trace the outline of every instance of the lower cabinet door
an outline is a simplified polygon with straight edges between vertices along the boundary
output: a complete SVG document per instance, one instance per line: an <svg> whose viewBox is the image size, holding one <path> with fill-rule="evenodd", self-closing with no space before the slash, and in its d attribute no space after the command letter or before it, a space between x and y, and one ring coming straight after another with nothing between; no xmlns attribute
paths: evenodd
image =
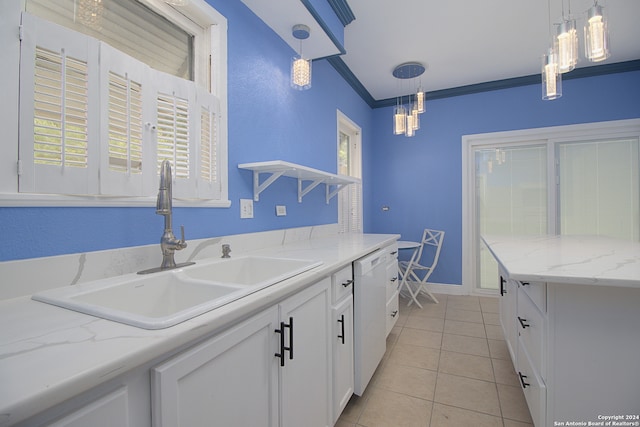
<svg viewBox="0 0 640 427"><path fill-rule="evenodd" d="M351 296L345 299L333 309L333 409L333 423L335 423L346 406L354 391L354 368L353 347L354 343L353 336L353 297Z"/></svg>
<svg viewBox="0 0 640 427"><path fill-rule="evenodd" d="M280 303L280 321L284 323L285 336L284 366L280 367L281 411L281 427L318 427L333 426L331 419L331 388L332 379L331 366L330 315L330 278L326 278Z"/></svg>
<svg viewBox="0 0 640 427"><path fill-rule="evenodd" d="M517 368L516 368L529 410L535 427L542 427L545 425L546 413L546 388L545 384L534 367L521 338L517 338L518 345L517 352Z"/></svg>
<svg viewBox="0 0 640 427"><path fill-rule="evenodd" d="M278 360L274 355L278 350L278 340L274 333L278 326L278 307L273 307L182 353L152 369L152 420L155 427L202 426L278 426Z"/></svg>

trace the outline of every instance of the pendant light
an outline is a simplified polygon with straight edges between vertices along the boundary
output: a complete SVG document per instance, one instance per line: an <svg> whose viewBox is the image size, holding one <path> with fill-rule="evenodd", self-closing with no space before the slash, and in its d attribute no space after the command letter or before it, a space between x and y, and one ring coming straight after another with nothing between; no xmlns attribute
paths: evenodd
<svg viewBox="0 0 640 427"><path fill-rule="evenodd" d="M407 137L413 137L415 133L420 127L420 121L419 114L425 111L425 94L420 85L414 95L415 100L412 100L412 95L409 95L409 101L406 108L402 103L402 97L400 97L394 109L393 127L393 131L395 135L403 134ZM409 62L398 65L393 71L393 76L400 80L404 80L416 78L423 74L426 68L423 64L416 62Z"/></svg>
<svg viewBox="0 0 640 427"><path fill-rule="evenodd" d="M302 53L302 40L307 39L310 34L310 28L307 26L302 24L293 25L292 31L293 37L300 40L300 55L293 56L291 67L291 87L298 90L306 90L311 88L312 63L311 59L304 59Z"/></svg>
<svg viewBox="0 0 640 427"><path fill-rule="evenodd" d="M550 47L547 52L542 58L542 100L553 100L562 97L562 76L559 70L557 59L557 55L554 51L553 47Z"/></svg>
<svg viewBox="0 0 640 427"><path fill-rule="evenodd" d="M586 11L586 21L584 31L585 55L590 62L599 62L605 60L610 56L607 24L603 11L603 7L599 5L596 0L591 8Z"/></svg>
<svg viewBox="0 0 640 427"><path fill-rule="evenodd" d="M562 22L557 25L554 49L558 59L558 69L560 73L565 73L573 70L574 69L578 59L578 42L576 26L576 19L571 19L570 0L569 1L569 16L565 18L564 9L564 0L562 0Z"/></svg>
<svg viewBox="0 0 640 427"><path fill-rule="evenodd" d="M553 38L547 51L542 57L542 68L541 72L542 80L542 100L553 100L562 97L562 79L559 71L557 51L555 49L555 38ZM548 21L549 33L551 30L551 11L550 0L548 0Z"/></svg>

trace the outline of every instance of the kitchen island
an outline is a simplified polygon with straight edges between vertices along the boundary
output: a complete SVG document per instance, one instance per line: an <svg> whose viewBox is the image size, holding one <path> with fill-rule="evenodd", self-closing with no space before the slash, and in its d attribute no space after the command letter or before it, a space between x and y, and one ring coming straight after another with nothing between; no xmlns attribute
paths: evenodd
<svg viewBox="0 0 640 427"><path fill-rule="evenodd" d="M533 419L536 426L583 425L605 425L609 421L635 426L640 424L640 243L603 237L587 236L540 236L534 237L484 236L483 240L498 262L500 274L500 318L506 341Z"/></svg>

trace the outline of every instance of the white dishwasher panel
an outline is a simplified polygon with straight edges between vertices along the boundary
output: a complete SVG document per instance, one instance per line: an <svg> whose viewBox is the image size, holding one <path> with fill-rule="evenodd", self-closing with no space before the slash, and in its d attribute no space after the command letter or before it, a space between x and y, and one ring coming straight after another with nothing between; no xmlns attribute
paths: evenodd
<svg viewBox="0 0 640 427"><path fill-rule="evenodd" d="M388 255L384 250L378 250L354 262L354 363L355 375L354 393L361 396L383 357L386 350L386 259Z"/></svg>

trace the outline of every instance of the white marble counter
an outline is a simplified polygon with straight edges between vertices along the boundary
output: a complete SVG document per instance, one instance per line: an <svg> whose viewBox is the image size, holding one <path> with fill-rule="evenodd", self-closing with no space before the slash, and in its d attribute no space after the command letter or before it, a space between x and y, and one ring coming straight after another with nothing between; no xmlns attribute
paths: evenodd
<svg viewBox="0 0 640 427"><path fill-rule="evenodd" d="M624 240L595 236L525 236L521 237L503 236L482 236L491 252L512 279L523 281L533 281L640 288L640 243Z"/></svg>
<svg viewBox="0 0 640 427"><path fill-rule="evenodd" d="M10 425L28 418L135 368L150 362L172 351L229 326L277 302L361 257L398 239L399 235L376 235L348 234L286 243L242 254L250 254L321 260L323 265L170 328L159 330L145 330L75 312L32 300L27 296L0 301L0 375L0 426Z"/></svg>

